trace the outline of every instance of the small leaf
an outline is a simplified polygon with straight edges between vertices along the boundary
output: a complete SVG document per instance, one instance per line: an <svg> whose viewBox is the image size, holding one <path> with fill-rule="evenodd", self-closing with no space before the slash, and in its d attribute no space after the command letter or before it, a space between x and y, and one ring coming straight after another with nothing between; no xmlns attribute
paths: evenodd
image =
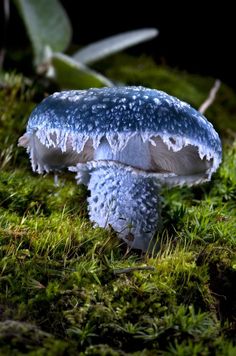
<svg viewBox="0 0 236 356"><path fill-rule="evenodd" d="M87 46L76 52L73 56L74 59L78 61L86 64L97 61L105 57L120 51L124 49L138 44L144 41L150 40L158 35L158 30L154 28L146 28L148 29L143 29L131 31L112 36L97 42L91 44Z"/></svg>
<svg viewBox="0 0 236 356"><path fill-rule="evenodd" d="M92 87L114 86L110 80L98 73L88 68L83 64L77 62L70 57L64 54L60 53L53 53L51 59L51 64L48 70L47 76L53 78L59 85L63 89L86 89Z"/></svg>
<svg viewBox="0 0 236 356"><path fill-rule="evenodd" d="M72 31L69 19L65 11L61 5L57 0L15 0L15 2L23 19L34 50L35 62L36 67L44 61L45 46L50 46L53 51L64 51L67 47L71 39Z"/></svg>

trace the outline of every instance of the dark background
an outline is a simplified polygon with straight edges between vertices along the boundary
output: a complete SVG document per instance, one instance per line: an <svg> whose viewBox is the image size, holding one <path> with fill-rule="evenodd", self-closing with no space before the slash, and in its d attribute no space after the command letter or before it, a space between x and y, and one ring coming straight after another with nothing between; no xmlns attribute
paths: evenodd
<svg viewBox="0 0 236 356"><path fill-rule="evenodd" d="M156 39L136 47L128 52L139 54L145 52L153 56L158 63L163 63L195 73L217 77L236 88L236 14L229 2L225 1L214 2L188 1L188 3L177 1L157 1L153 0L131 1L110 1L109 5L100 1L83 3L83 9L78 4L78 11L74 10L75 1L65 0L62 2L72 20L74 33L74 42L84 45L88 43L116 33L143 27L155 27L159 29L160 33Z"/></svg>
<svg viewBox="0 0 236 356"><path fill-rule="evenodd" d="M89 43L117 33L144 27L157 27L160 32L159 36L155 39L128 50L132 54L140 54L145 53L154 57L157 63L165 63L169 66L204 75L209 75L220 79L236 89L236 57L235 52L236 48L236 15L229 2L220 0L219 4L207 2L191 1L187 3L172 1L164 2L152 0L122 1L91 1L61 0L72 22L73 30L73 43L79 45L85 45ZM15 45L21 48L27 43L27 39L24 28L13 6L11 6L11 18L7 41L9 47Z"/></svg>

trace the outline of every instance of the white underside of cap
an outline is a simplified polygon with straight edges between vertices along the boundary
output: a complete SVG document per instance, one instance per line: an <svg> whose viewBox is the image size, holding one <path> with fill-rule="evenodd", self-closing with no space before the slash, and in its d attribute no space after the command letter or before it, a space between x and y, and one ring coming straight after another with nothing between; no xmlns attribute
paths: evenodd
<svg viewBox="0 0 236 356"><path fill-rule="evenodd" d="M96 134L88 135L67 130L51 129L40 128L34 133L26 133L19 141L19 145L26 147L31 159L32 167L33 170L39 173L47 172L51 170L50 165L40 163L37 157L37 152L35 152L34 139L36 136L42 145L49 149L54 148L60 149L62 153L67 152L69 146L76 153L86 157L87 161L91 161L94 159L93 155L93 151L97 149L101 142L101 140L105 138L109 144L114 154L124 149L132 138L138 135L132 132L118 133ZM187 146L196 147L200 160L204 160L209 161L209 167L203 173L184 176L174 174L172 175L165 176L161 173L165 182L172 185L181 184L196 184L210 179L212 174L216 171L221 161L221 157L217 154L209 147L201 145L197 142L188 138L184 137L170 135L167 133L146 132L144 133L140 133L141 140L145 143L149 142L153 148L154 152L159 150L158 141L161 137L162 142L166 145L169 151L176 153L180 151ZM84 152L88 149L91 152ZM83 158L82 163L86 162ZM160 175L158 171L158 176L160 179Z"/></svg>

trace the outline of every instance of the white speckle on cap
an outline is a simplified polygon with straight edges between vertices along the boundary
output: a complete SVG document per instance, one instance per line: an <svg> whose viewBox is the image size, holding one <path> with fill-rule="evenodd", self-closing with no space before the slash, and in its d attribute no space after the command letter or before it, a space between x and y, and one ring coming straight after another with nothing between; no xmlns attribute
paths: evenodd
<svg viewBox="0 0 236 356"><path fill-rule="evenodd" d="M154 98L153 101L154 101L156 105L161 105L161 103L160 99L156 98Z"/></svg>

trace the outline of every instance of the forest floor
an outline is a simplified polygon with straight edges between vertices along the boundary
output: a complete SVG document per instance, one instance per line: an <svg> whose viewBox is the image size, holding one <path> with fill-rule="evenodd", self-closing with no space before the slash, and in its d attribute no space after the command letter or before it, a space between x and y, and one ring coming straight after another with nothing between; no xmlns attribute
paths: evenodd
<svg viewBox="0 0 236 356"><path fill-rule="evenodd" d="M36 84L19 74L5 73L0 76L0 304L0 355L151 355L177 355L181 356L212 355L236 355L236 94L223 83L214 102L205 114L220 134L223 144L223 162L211 182L196 187L162 188L162 208L163 230L157 234L159 249L156 254L142 255L137 251L128 251L112 231L94 228L88 217L86 199L88 195L85 186L77 186L73 174L65 173L59 179L59 186L55 186L52 174L40 176L32 172L27 153L17 146L17 140L24 132L29 114L41 98ZM197 109L206 98L215 79L192 75L155 64L151 59L143 57L136 59L126 56L113 57L112 66L104 61L100 66L110 78L131 85L141 85L163 90L188 102Z"/></svg>

